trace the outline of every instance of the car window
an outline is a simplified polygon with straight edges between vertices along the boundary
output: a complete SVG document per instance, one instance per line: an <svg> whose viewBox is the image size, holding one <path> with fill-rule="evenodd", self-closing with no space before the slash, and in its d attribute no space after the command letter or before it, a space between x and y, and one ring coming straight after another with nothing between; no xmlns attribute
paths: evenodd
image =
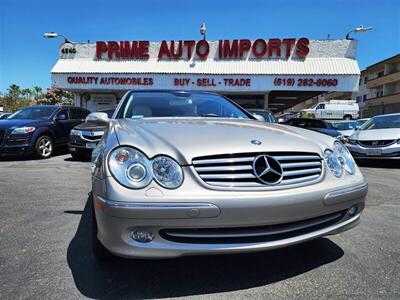
<svg viewBox="0 0 400 300"><path fill-rule="evenodd" d="M319 104L317 108L315 109L325 109L325 104Z"/></svg>
<svg viewBox="0 0 400 300"><path fill-rule="evenodd" d="M388 128L400 128L400 113L399 115L395 115L381 116L374 117L367 121L360 129L361 130L383 129Z"/></svg>
<svg viewBox="0 0 400 300"><path fill-rule="evenodd" d="M66 116L65 120L69 120L70 119L69 116L68 111L67 109L63 109L59 111L56 116L59 117L60 115L64 115Z"/></svg>
<svg viewBox="0 0 400 300"><path fill-rule="evenodd" d="M36 120L43 119L49 119L53 113L57 110L57 107L41 106L33 106L31 107L26 107L19 110L8 117L8 119L32 119Z"/></svg>
<svg viewBox="0 0 400 300"><path fill-rule="evenodd" d="M249 119L250 117L241 109L223 97L213 94L194 93L154 92L133 92L128 98L123 108L122 118L140 118L163 117L211 117L234 118Z"/></svg>
<svg viewBox="0 0 400 300"><path fill-rule="evenodd" d="M335 129L340 130L351 130L356 129L357 125L356 126L356 122L338 122L333 124L335 128Z"/></svg>
<svg viewBox="0 0 400 300"><path fill-rule="evenodd" d="M80 120L85 119L89 112L85 110L76 108L72 108L70 109L71 119L76 120Z"/></svg>

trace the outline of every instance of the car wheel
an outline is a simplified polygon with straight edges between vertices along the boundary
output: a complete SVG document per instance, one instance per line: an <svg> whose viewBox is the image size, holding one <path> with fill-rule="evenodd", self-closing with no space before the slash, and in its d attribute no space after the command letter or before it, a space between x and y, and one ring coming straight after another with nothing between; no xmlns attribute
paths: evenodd
<svg viewBox="0 0 400 300"><path fill-rule="evenodd" d="M92 194L90 197L91 201L90 207L91 213L91 232L92 248L92 252L94 256L97 260L102 261L106 260L112 257L111 253L107 250L99 240L97 236L98 229L97 228L97 223L94 208L94 204L93 197Z"/></svg>
<svg viewBox="0 0 400 300"><path fill-rule="evenodd" d="M346 120L351 120L352 118L352 116L350 115L345 115L343 119Z"/></svg>
<svg viewBox="0 0 400 300"><path fill-rule="evenodd" d="M48 136L44 135L42 136L40 136L36 141L35 146L35 150L38 157L42 159L46 159L51 157L53 153L54 148L52 139Z"/></svg>

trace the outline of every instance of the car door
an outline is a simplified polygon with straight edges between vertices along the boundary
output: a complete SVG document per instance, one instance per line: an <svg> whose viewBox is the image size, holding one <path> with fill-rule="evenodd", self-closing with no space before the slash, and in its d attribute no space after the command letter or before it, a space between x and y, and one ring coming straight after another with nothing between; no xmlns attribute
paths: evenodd
<svg viewBox="0 0 400 300"><path fill-rule="evenodd" d="M69 134L73 126L71 125L73 125L70 118L68 109L64 108L57 112L54 118L53 124L55 136L55 141L53 141L57 144L65 144L68 142Z"/></svg>

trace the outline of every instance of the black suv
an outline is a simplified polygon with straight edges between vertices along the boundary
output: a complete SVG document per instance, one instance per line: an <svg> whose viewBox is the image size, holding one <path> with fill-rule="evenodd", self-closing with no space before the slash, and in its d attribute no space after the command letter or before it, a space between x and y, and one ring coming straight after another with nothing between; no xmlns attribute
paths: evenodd
<svg viewBox="0 0 400 300"><path fill-rule="evenodd" d="M83 122L90 111L79 107L51 105L41 105L39 106L31 106L22 108L4 120L0 120L0 154L35 154L40 158L48 158L52 156L55 147L67 145L72 128Z"/></svg>

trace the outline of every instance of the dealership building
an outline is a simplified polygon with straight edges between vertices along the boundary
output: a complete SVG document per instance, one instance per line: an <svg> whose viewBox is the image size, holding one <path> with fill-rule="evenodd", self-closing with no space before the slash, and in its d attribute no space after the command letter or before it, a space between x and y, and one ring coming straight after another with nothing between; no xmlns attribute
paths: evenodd
<svg viewBox="0 0 400 300"><path fill-rule="evenodd" d="M227 96L246 108L268 108L275 112L282 111L316 95L328 92L357 92L360 73L356 58L357 40L311 40L305 38L261 39L254 40L242 39L209 41L205 40L169 41L154 42L144 41L98 41L94 43L63 43L59 50L59 58L51 72L53 86L70 91L75 95L75 104L93 111L109 108L116 105L127 90L151 90L168 89L217 92Z"/></svg>

